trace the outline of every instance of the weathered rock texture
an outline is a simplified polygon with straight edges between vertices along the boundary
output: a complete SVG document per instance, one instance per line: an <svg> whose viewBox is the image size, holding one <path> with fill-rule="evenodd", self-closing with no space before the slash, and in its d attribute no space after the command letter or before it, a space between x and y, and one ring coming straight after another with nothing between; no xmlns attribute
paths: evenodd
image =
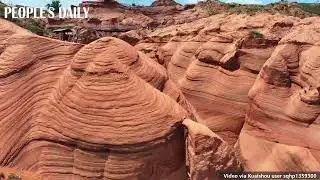
<svg viewBox="0 0 320 180"><path fill-rule="evenodd" d="M319 42L319 17L309 18L302 20L298 18L276 15L261 14L256 16L236 15L217 15L190 23L155 30L143 41L136 46L139 51L145 51L144 47L156 46L158 50L151 52L150 57L167 67L168 75L179 87L187 99L195 108L199 116L198 121L205 125L231 145L236 145L237 153L244 164L244 170L280 170L295 171L314 170L319 169L319 148L317 144L320 107L319 98Z"/></svg>
<svg viewBox="0 0 320 180"><path fill-rule="evenodd" d="M188 119L186 119L183 123L187 128L187 132L188 136L186 142L186 164L189 170L188 173L190 179L195 180L201 180L209 178L212 179L216 179L220 177L218 173L225 172L241 172L241 166L232 149L229 145L207 127L203 125Z"/></svg>
<svg viewBox="0 0 320 180"><path fill-rule="evenodd" d="M246 117L246 122L241 132L239 140L239 148L241 157L246 169L251 170L302 171L316 171L320 169L320 145L318 140L320 136L319 116L320 112L320 33L320 18L309 18L301 21L294 27L292 31L283 38L263 67L249 93L250 103L250 109Z"/></svg>
<svg viewBox="0 0 320 180"><path fill-rule="evenodd" d="M132 32L123 35L123 39L130 39L135 48L123 41L115 38L103 38L86 45L63 42L34 35L4 20L0 21L0 165L38 173L45 179L128 179L151 180L215 179L219 171L237 171L242 170L303 171L320 169L319 121L320 107L320 32L319 17L302 19L280 15L263 14L254 16L221 14L189 23L167 27L144 33Z"/></svg>
<svg viewBox="0 0 320 180"><path fill-rule="evenodd" d="M36 174L33 172L20 171L15 169L7 168L0 168L0 180L40 180L40 178L38 174Z"/></svg>
<svg viewBox="0 0 320 180"><path fill-rule="evenodd" d="M164 45L160 45L157 52L153 52L158 56L150 56L166 67L170 78L177 83L190 103L196 108L197 112L200 116L200 122L206 125L212 130L217 133L226 141L230 144L235 144L244 122L248 104L248 92L254 82L256 77L265 61L269 58L280 40L285 34L289 32L294 23L300 21L297 18L278 15L270 15L264 14L256 16L236 15L218 15L179 26L173 26L163 29L159 29L148 35L158 44L168 42ZM138 50L143 51L143 47L151 46L152 42L148 39L136 46Z"/></svg>
<svg viewBox="0 0 320 180"><path fill-rule="evenodd" d="M204 17L208 17L208 12L199 6L187 7L178 4L171 0L160 0L154 2L153 6L126 6L116 2L111 5L94 6L90 7L90 16L86 19L72 19L50 18L46 19L46 29L52 29L61 28L80 27L84 29L93 31L91 36L96 36L96 38L108 36L119 36L120 33L132 30L147 29L152 29L158 27L164 27L175 24L181 24L199 19ZM80 38L75 38L71 41L75 42L88 43ZM82 36L76 34L73 36Z"/></svg>
<svg viewBox="0 0 320 180"><path fill-rule="evenodd" d="M3 20L0 20L0 111L0 165L25 170L37 172L45 179L182 179L186 178L184 158L184 135L182 125L182 121L192 113L178 104L183 104L183 98L179 98L179 103L160 91L174 86L170 86L165 69L141 53L137 53L133 47L123 41L113 38L107 38L101 39L86 46L58 41L33 35ZM178 88L172 95L179 94L183 96Z"/></svg>

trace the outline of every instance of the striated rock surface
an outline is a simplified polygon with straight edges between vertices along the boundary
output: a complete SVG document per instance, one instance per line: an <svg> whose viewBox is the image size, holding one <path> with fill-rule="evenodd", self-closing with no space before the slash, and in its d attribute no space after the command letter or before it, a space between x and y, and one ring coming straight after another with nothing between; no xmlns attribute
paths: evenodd
<svg viewBox="0 0 320 180"><path fill-rule="evenodd" d="M167 43L159 47L156 53L159 60L167 69L169 77L176 83L199 116L198 121L208 127L230 145L236 145L237 154L244 165L244 170L253 171L314 171L319 169L319 149L316 142L319 117L319 64L319 17L303 19L278 15L258 15L254 16L236 15L217 15L212 17L199 20L195 22L177 26L172 26L162 29L158 29L149 35L156 42ZM152 42L146 39L142 44Z"/></svg>
<svg viewBox="0 0 320 180"><path fill-rule="evenodd" d="M184 142L182 122L186 117L191 116L192 112L184 108L171 98L162 92L165 88L168 80L165 69L123 41L113 38L104 38L85 46L78 44L67 43L37 36L30 34L3 20L0 20L1 40L0 47L1 51L0 60L0 123L1 127L0 136L0 166L13 167L23 170L38 172L45 179L182 179L186 177L184 161ZM182 96L179 101L184 102Z"/></svg>
<svg viewBox="0 0 320 180"><path fill-rule="evenodd" d="M6 21L0 19L0 166L38 173L42 179L128 179L153 180L216 179L219 171L316 171L320 169L319 135L320 93L320 47L319 17L302 19L276 14L262 14L253 16L220 14L192 22L161 28L130 31L120 36L131 44L115 38L102 38L87 45L64 42L37 36ZM106 17L103 21L111 21L116 24L117 18ZM173 8L157 6L152 8Z"/></svg>
<svg viewBox="0 0 320 180"><path fill-rule="evenodd" d="M249 93L250 101L250 109L246 117L246 122L241 132L239 140L239 152L246 169L251 170L292 171L315 171L320 169L320 146L318 140L320 136L319 131L320 97L319 93L320 79L320 33L319 18L310 18L301 21L294 27L292 31L283 38L263 67Z"/></svg>
<svg viewBox="0 0 320 180"><path fill-rule="evenodd" d="M257 16L235 15L218 15L203 19L190 23L157 30L148 35L156 42L167 42L166 44L159 47L156 53L159 62L162 62L167 69L169 77L178 85L188 100L195 108L200 117L200 122L206 125L213 131L217 133L226 141L230 144L235 144L244 122L249 100L247 96L249 90L253 84L263 64L271 55L281 38L290 31L292 27L300 19L278 15L272 15L262 14ZM149 42L147 38L142 44Z"/></svg>

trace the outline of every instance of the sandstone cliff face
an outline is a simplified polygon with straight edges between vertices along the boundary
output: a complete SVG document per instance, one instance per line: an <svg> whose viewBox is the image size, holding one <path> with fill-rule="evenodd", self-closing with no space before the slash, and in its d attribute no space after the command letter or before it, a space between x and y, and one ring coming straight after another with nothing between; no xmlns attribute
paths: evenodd
<svg viewBox="0 0 320 180"><path fill-rule="evenodd" d="M230 145L236 145L235 149L240 158L245 170L257 171L270 170L288 170L307 171L319 169L319 149L316 142L319 111L319 51L319 17L301 19L279 15L268 15L264 14L255 16L235 15L228 16L218 15L191 23L156 30L149 35L156 43L146 39L136 46L138 50L143 51L143 45L157 44L156 60L164 64L167 69L169 77L178 85L187 99L194 107L199 116L198 121L208 127Z"/></svg>
<svg viewBox="0 0 320 180"><path fill-rule="evenodd" d="M320 152L318 140L319 139L320 89L319 90L320 80L319 68L320 62L320 33L319 18L309 18L301 21L294 27L292 31L283 38L263 67L249 92L250 104L250 109L246 117L246 122L241 132L239 140L239 146L240 154L245 166L249 170L268 170L287 171L291 170L302 171L315 171L320 169Z"/></svg>
<svg viewBox="0 0 320 180"><path fill-rule="evenodd" d="M308 171L320 169L319 137L320 91L319 66L320 58L320 22L318 17L302 19L280 15L269 15L263 14L255 16L221 14L193 22L157 29L134 40L135 48L121 40L114 38L103 38L86 45L59 41L34 35L6 21L0 20L0 166L38 173L43 179L104 179L177 180L190 179L194 180L215 179L219 171L298 170Z"/></svg>
<svg viewBox="0 0 320 180"><path fill-rule="evenodd" d="M70 41L83 43L87 44L99 38L99 37L112 36L118 37L121 33L125 33L131 30L152 29L159 27L166 27L175 24L181 24L203 18L204 17L208 17L208 13L204 9L199 6L196 6L189 8L179 5L173 1L163 0L155 1L153 6L125 6L114 1L114 5L96 6L90 7L90 16L86 19L69 19L49 18L44 20L45 27L50 31L59 28L68 28L73 27L74 32L80 27L88 32L92 31L89 35L96 38L93 40L90 38L86 39L80 33L75 33ZM50 37L56 37L55 33L50 33Z"/></svg>
<svg viewBox="0 0 320 180"><path fill-rule="evenodd" d="M293 24L300 21L296 18L277 15L270 15L265 14L257 16L235 15L218 15L180 26L174 26L157 30L149 35L158 42L169 42L159 47L156 53L158 56L158 61L163 63L167 68L169 77L177 83L190 103L194 106L200 116L200 122L206 125L212 130L217 133L230 144L235 144L244 122L249 100L247 95L249 90L253 84L262 66L271 55L281 38L290 31ZM141 44L147 44L148 40L136 46L141 50ZM262 35L256 38L255 34Z"/></svg>
<svg viewBox="0 0 320 180"><path fill-rule="evenodd" d="M37 172L45 179L185 179L184 156L184 142L182 124L183 119L187 117L188 111L162 92L167 81L167 77L165 69L134 49L128 44L120 40L112 38L104 38L86 46L58 41L37 36L28 33L17 31L15 26L1 19L1 32L0 79L1 122L0 143L0 165L10 167Z"/></svg>
<svg viewBox="0 0 320 180"><path fill-rule="evenodd" d="M240 163L236 157L232 148L224 141L207 127L206 126L188 119L187 119L182 123L186 126L188 135L186 141L186 165L188 168L188 176L190 179L199 180L210 178L211 179L218 179L221 172L240 172L241 168Z"/></svg>

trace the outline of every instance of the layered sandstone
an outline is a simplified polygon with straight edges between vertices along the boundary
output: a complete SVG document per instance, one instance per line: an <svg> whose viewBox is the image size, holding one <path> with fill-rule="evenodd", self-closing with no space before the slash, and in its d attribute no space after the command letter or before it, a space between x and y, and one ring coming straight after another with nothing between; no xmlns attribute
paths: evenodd
<svg viewBox="0 0 320 180"><path fill-rule="evenodd" d="M269 170L280 171L310 171L319 169L319 153L316 141L317 135L317 122L319 118L319 82L318 78L319 64L319 21L319 17L301 19L279 15L268 15L264 14L255 16L235 15L218 15L191 23L156 30L149 35L153 40L146 39L135 46L142 52L146 46L156 45L157 49L152 57L166 67L170 78L178 85L187 99L195 108L199 116L198 121L205 125L231 145L236 145L237 152L244 164L244 170L257 171Z"/></svg>
<svg viewBox="0 0 320 180"><path fill-rule="evenodd" d="M34 35L4 20L0 20L0 145L0 165L38 173L43 179L161 179L184 180L216 179L217 174L222 171L315 171L320 169L319 134L320 94L320 53L320 25L319 17L303 19L281 15L262 14L254 16L221 14L192 22L144 32L133 31L123 34L122 38L129 41L134 47L123 41L115 38L103 38L86 45L59 41Z"/></svg>
<svg viewBox="0 0 320 180"><path fill-rule="evenodd" d="M168 79L165 69L123 41L112 38L101 39L86 46L64 42L36 36L23 30L8 22L0 20L1 39L0 72L0 109L1 125L0 138L0 165L25 170L37 172L45 179L182 179L186 177L184 161L184 135L182 125L182 121L193 113L188 108L184 108L177 103L184 104L183 98L179 98L178 103L161 91L174 86L168 86ZM177 88L176 93L181 92Z"/></svg>
<svg viewBox="0 0 320 180"><path fill-rule="evenodd" d="M135 4L123 5L113 0L112 5L101 4L96 6L94 5L79 5L82 6L90 6L90 16L86 19L73 19L49 18L45 19L45 29L52 30L59 28L71 28L76 31L78 27L87 30L92 30L99 34L95 38L110 36L118 36L119 34L127 32L131 30L152 29L158 27L164 27L176 24L181 24L203 18L204 17L208 17L208 13L199 6L195 6L188 8L178 4L170 0L162 0L158 1L155 1L153 5L149 6L136 6ZM88 43L76 37L81 35L74 34L75 38L71 41L75 42Z"/></svg>
<svg viewBox="0 0 320 180"><path fill-rule="evenodd" d="M195 108L200 116L200 122L206 125L212 130L217 133L230 144L235 144L244 122L249 100L247 96L249 90L253 84L262 66L271 55L281 38L290 31L292 27L300 19L278 15L274 15L262 14L257 16L235 15L218 15L203 19L187 24L176 26L172 26L162 29L158 29L149 35L155 41L164 44L157 48L156 57L160 63L167 67L168 75L180 88L188 100ZM142 52L146 44L152 43L150 40L146 39L135 46ZM261 37L256 37L255 34L261 34Z"/></svg>
<svg viewBox="0 0 320 180"><path fill-rule="evenodd" d="M246 117L246 122L241 132L239 140L239 152L246 169L251 170L292 171L316 171L320 169L320 147L318 141L320 136L319 132L320 96L320 45L319 18L309 18L301 21L294 27L292 31L283 38L263 67L249 92L250 104L250 109Z"/></svg>

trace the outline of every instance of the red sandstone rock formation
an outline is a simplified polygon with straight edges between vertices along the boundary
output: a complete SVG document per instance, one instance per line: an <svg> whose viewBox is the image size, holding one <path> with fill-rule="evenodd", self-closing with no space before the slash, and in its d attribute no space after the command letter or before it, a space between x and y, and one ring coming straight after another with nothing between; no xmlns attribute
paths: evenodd
<svg viewBox="0 0 320 180"><path fill-rule="evenodd" d="M311 18L300 21L291 32L284 37L262 68L254 84L249 91L250 107L246 117L246 122L241 132L239 140L239 152L245 169L256 171L259 170L284 171L316 171L320 169L320 146L318 140L320 136L319 131L320 97L319 93L320 81L319 66L320 68L320 22L319 18Z"/></svg>
<svg viewBox="0 0 320 180"><path fill-rule="evenodd" d="M216 179L217 173L223 171L246 171L268 170L277 171L308 171L320 169L320 156L318 143L320 92L319 66L320 48L319 17L302 19L280 15L269 15L263 14L255 16L221 14L189 23L167 27L141 33L131 32L122 38L132 38L135 48L123 41L115 38L103 38L86 45L64 42L34 35L4 20L0 21L0 165L38 173L43 179L134 179L151 180Z"/></svg>
<svg viewBox="0 0 320 180"><path fill-rule="evenodd" d="M184 144L182 122L188 115L188 111L162 92L168 78L164 68L137 51L128 44L120 40L112 38L101 39L86 46L58 41L30 34L3 20L0 20L1 39L0 72L0 115L1 119L0 144L0 165L38 172L46 179L185 179Z"/></svg>
<svg viewBox="0 0 320 180"><path fill-rule="evenodd" d="M186 142L186 164L189 170L188 174L190 179L195 180L208 179L206 178L215 179L219 179L219 172L240 172L241 170L240 162L238 160L235 156L233 151L227 143L214 133L210 129L204 125L198 123L188 119L186 119L183 123L187 128L188 136Z"/></svg>
<svg viewBox="0 0 320 180"><path fill-rule="evenodd" d="M254 16L236 15L224 16L226 15L219 15L203 19L187 24L180 26L173 26L163 29L159 29L148 35L156 42L168 43L159 47L156 53L159 62L163 63L167 68L169 76L173 81L177 83L190 103L194 106L200 116L200 122L207 125L210 129L217 133L226 141L231 144L235 144L244 122L248 104L248 99L247 94L254 82L256 77L265 61L269 58L277 45L279 40L287 33L298 19L296 18L277 15L263 15ZM142 51L141 44L152 43L148 40L137 45L138 49ZM251 33L261 33L261 37L253 37Z"/></svg>
<svg viewBox="0 0 320 180"><path fill-rule="evenodd" d="M153 44L157 46L156 59L167 67L168 75L180 88L187 99L195 108L199 117L199 122L206 125L231 145L237 144L236 149L244 166L244 170L259 171L267 170L306 171L319 169L319 149L316 142L317 134L317 122L319 118L319 84L318 80L319 42L319 17L314 17L303 20L296 18L277 15L266 15L250 16L240 15L234 16L217 15L212 17L203 19L180 26L171 26L164 29L158 29L150 34L151 40L147 39L136 46L140 51L144 51L143 46ZM241 131L240 138L238 136Z"/></svg>
<svg viewBox="0 0 320 180"><path fill-rule="evenodd" d="M38 174L36 174L33 172L20 171L20 170L9 168L0 168L0 180L40 180L40 178Z"/></svg>
<svg viewBox="0 0 320 180"><path fill-rule="evenodd" d="M174 24L181 24L186 22L190 22L208 16L207 12L198 6L189 9L185 9L182 5L174 4L169 0L164 1L158 1L154 2L154 6L125 6L116 2L114 5L96 6L90 7L90 15L88 19L84 19L79 21L78 19L57 19L59 18L51 19L53 18L47 19L47 28L64 27L69 27L73 25L78 26L85 28L96 29L100 30L121 32L143 28L148 28L163 27L168 26Z"/></svg>

